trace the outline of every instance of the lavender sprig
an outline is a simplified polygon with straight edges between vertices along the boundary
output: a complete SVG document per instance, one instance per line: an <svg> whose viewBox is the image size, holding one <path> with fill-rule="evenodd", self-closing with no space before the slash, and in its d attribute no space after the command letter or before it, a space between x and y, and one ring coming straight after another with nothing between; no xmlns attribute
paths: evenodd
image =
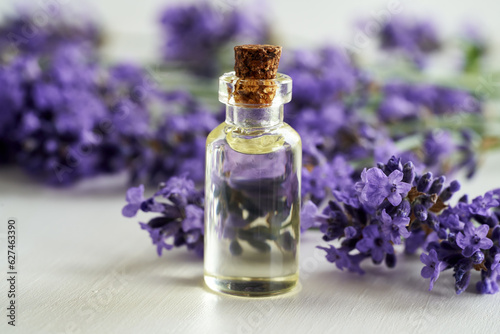
<svg viewBox="0 0 500 334"><path fill-rule="evenodd" d="M203 209L203 202L204 196L202 191L197 191L194 182L185 176L170 178L168 182L160 185L160 189L150 198L144 198L144 186L130 188L127 192L126 199L128 203L122 210L122 214L126 217L134 217L139 210L146 213L151 212L160 214L151 219L146 223L140 222L141 229L148 231L153 243L156 247L158 255L161 256L164 249L169 250L186 245L188 249L194 251L198 256L203 257L204 212Z"/></svg>
<svg viewBox="0 0 500 334"><path fill-rule="evenodd" d="M500 229L498 225L500 190L492 191L476 198L470 204L465 197L454 208L446 204L453 193L459 190L459 184L455 181L444 187L445 177L434 178L430 172L416 177L412 162L401 166L401 160L393 157L387 164L364 170L359 181L353 186L358 202L351 201L347 203L343 197L336 196L321 213L309 208L312 204L304 204L308 209L303 211L302 218L311 226L318 222L325 241L340 240L340 246L317 247L326 251L327 260L336 264L339 269L345 269L363 274L360 264L364 259L371 259L376 265L384 261L388 267L393 267L396 263L394 244L404 243L406 252L413 253L420 248L428 252L421 255L421 260L425 265L421 273L422 277L430 279L429 289L432 289L441 272L447 269L453 269L456 282L455 289L458 295L468 287L472 268L481 272L481 279L476 286L479 293L498 293L497 280L500 260L499 243Z"/></svg>

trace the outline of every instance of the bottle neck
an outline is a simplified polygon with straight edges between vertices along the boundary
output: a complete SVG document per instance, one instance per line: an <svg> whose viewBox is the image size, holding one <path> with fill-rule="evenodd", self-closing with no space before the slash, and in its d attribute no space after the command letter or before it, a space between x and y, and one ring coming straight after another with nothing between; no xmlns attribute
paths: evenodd
<svg viewBox="0 0 500 334"><path fill-rule="evenodd" d="M261 108L255 108L239 107L230 105L226 105L226 123L243 128L264 128L278 125L283 122L283 105L273 106Z"/></svg>

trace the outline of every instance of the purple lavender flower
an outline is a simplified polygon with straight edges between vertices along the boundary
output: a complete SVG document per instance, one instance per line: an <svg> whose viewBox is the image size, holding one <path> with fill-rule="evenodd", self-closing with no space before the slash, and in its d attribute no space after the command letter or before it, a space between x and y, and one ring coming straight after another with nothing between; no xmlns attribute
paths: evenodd
<svg viewBox="0 0 500 334"><path fill-rule="evenodd" d="M492 247L494 242L486 236L490 228L486 225L482 225L476 228L475 228L471 222L465 223L464 231L457 234L456 238L456 242L459 247L463 249L462 254L467 257L471 257L475 252L481 249L488 249Z"/></svg>
<svg viewBox="0 0 500 334"><path fill-rule="evenodd" d="M213 76L220 72L217 59L221 50L229 44L264 43L268 40L268 25L262 14L251 17L249 9L243 10L236 8L231 8L225 11L206 2L200 4L180 5L168 7L162 14L160 21L165 41L163 48L163 58L169 62L176 62L185 66L196 74L207 76Z"/></svg>
<svg viewBox="0 0 500 334"><path fill-rule="evenodd" d="M333 240L342 236L344 232L344 228L348 226L348 220L347 216L340 206L335 201L329 201L328 206L324 209L322 213L316 215L316 220L320 225L320 231L324 233L323 240L328 241Z"/></svg>
<svg viewBox="0 0 500 334"><path fill-rule="evenodd" d="M425 55L433 52L439 49L441 44L440 38L437 36L437 32L433 24L428 21L420 21L412 22L406 19L393 19L386 23L386 25L381 29L379 39L380 37L381 48L385 50L392 50L401 52L414 63L417 67L422 68L425 64Z"/></svg>
<svg viewBox="0 0 500 334"><path fill-rule="evenodd" d="M390 236L390 240L396 244L401 244L401 237L406 238L410 236L410 232L408 231L406 226L410 223L410 217L402 217L398 216L393 218L388 214L384 208L381 214L381 220L383 224L382 227L382 232L387 235Z"/></svg>
<svg viewBox="0 0 500 334"><path fill-rule="evenodd" d="M454 268L455 286L455 290L457 294L461 294L462 292L466 290L469 285L470 281L470 272L472 268L472 262L470 258L462 258L455 264Z"/></svg>
<svg viewBox="0 0 500 334"><path fill-rule="evenodd" d="M460 219L458 215L452 212L454 211L451 210L444 210L444 211L439 217L440 225L445 228L455 231L462 230L464 227L464 223L460 221Z"/></svg>
<svg viewBox="0 0 500 334"><path fill-rule="evenodd" d="M425 163L429 166L433 166L437 164L441 161L447 159L456 149L455 145L452 139L451 133L448 131L443 130L439 131L430 131L425 135L423 145L425 157Z"/></svg>
<svg viewBox="0 0 500 334"><path fill-rule="evenodd" d="M420 109L417 105L409 101L402 96L392 95L385 98L379 106L377 111L379 116L382 120L386 122L391 121L396 121L416 117Z"/></svg>
<svg viewBox="0 0 500 334"><path fill-rule="evenodd" d="M97 47L100 43L102 39L102 32L98 24L88 16L86 17L81 15L75 19L74 14L62 11L52 11L49 9L44 13L51 16L45 24L37 24L37 18L32 15L30 8L21 7L15 13L10 16L5 17L0 27L0 53L16 52L26 54L32 54L49 53L54 49L63 44L72 43ZM72 15L71 19L68 19L68 14Z"/></svg>
<svg viewBox="0 0 500 334"><path fill-rule="evenodd" d="M185 218L182 223L182 228L184 232L189 232L193 230L197 230L202 231L204 230L204 210L196 205L190 204L185 206Z"/></svg>
<svg viewBox="0 0 500 334"><path fill-rule="evenodd" d="M30 174L43 181L53 185L69 185L83 178L94 176L103 173L113 173L123 170L137 153L149 135L149 112L146 106L146 100L134 93L139 86L137 75L135 79L123 77L118 80L108 73L106 69L98 65L85 44L74 43L56 44L49 55L40 55L35 52L27 56L20 55L0 69L0 79L6 74L12 89L3 91L6 95L0 94L0 100L7 102L12 106L4 117L6 129L0 137L10 138L8 143L10 159L21 166ZM16 85L9 73L17 73Z"/></svg>
<svg viewBox="0 0 500 334"><path fill-rule="evenodd" d="M134 217L139 209L140 210L142 202L145 201L144 194L144 186L140 185L139 187L133 187L128 190L126 194L126 200L128 203L122 210L122 215L126 217Z"/></svg>
<svg viewBox="0 0 500 334"><path fill-rule="evenodd" d="M150 145L146 145L138 153L132 164L132 182L146 181L150 183L158 183L165 179L184 173L188 173L189 177L198 183L203 182L205 175L205 143L207 135L219 124L216 115L212 113L191 95L185 92L163 92L161 99L168 102L164 104L165 112L164 118L149 141Z"/></svg>
<svg viewBox="0 0 500 334"><path fill-rule="evenodd" d="M425 244L427 236L423 230L412 230L408 238L405 239L405 253L408 254L414 254L420 248L426 248L422 246Z"/></svg>
<svg viewBox="0 0 500 334"><path fill-rule="evenodd" d="M329 248L318 246L317 247L317 248L322 249L326 251L326 260L332 263L335 263L336 267L341 270L348 269L349 269L350 265L349 257L346 251L344 250L335 248L333 245L329 245Z"/></svg>
<svg viewBox="0 0 500 334"><path fill-rule="evenodd" d="M360 266L360 262L366 258L367 256L363 254L358 254L352 255L348 254L348 250L344 248L336 248L332 245L329 245L329 248L317 246L318 249L322 249L326 251L326 257L327 261L331 262L336 264L337 268L341 270L347 269L351 272L356 272L361 275L365 273Z"/></svg>
<svg viewBox="0 0 500 334"><path fill-rule="evenodd" d="M495 207L497 207L500 205L499 201L495 198L493 196L495 195L491 192L487 192L484 196L479 196L473 200L470 206L469 207L471 213L473 214L485 216L490 216L491 214L492 213L488 210Z"/></svg>
<svg viewBox="0 0 500 334"><path fill-rule="evenodd" d="M416 118L425 116L424 110L430 111L432 114L439 115L455 114L460 112L471 113L477 113L481 112L482 108L480 100L468 91L462 89L426 84L417 84L394 81L388 83L383 86L383 94L384 98L378 108L378 113L383 121L396 121Z"/></svg>
<svg viewBox="0 0 500 334"><path fill-rule="evenodd" d="M500 289L498 285L498 279L499 275L497 271L496 271L489 277L485 278L480 281L479 280L476 284L476 288L479 294L494 294L498 293Z"/></svg>
<svg viewBox="0 0 500 334"><path fill-rule="evenodd" d="M316 205L311 201L308 201L303 204L300 217L301 217L301 221L300 226L301 232L303 233L310 228L314 226L315 222L315 217L317 213L318 209Z"/></svg>
<svg viewBox="0 0 500 334"><path fill-rule="evenodd" d="M327 194L327 189L330 184L331 176L331 170L328 165L323 164L315 167L310 171L306 168L303 168L302 173L302 189L301 187L302 196L305 197L308 193L314 201L318 202L325 198Z"/></svg>
<svg viewBox="0 0 500 334"><path fill-rule="evenodd" d="M141 228L148 231L154 245L156 245L158 255L161 256L163 249L169 250L175 247L186 245L189 250L193 250L198 256L203 256L204 215L203 202L203 193L194 189L194 182L184 176L171 178L165 183L161 185L161 189L155 193L153 197L146 199L143 196L144 186L134 187L128 190L126 199L128 203L122 210L124 216L129 217L135 216L138 209L144 212L155 212L161 215L153 218L147 223L139 223ZM167 198L168 202L162 201L162 202L155 200L158 198Z"/></svg>
<svg viewBox="0 0 500 334"><path fill-rule="evenodd" d="M382 261L385 254L394 254L394 249L390 242L381 234L378 225L369 225L363 229L363 239L362 239L356 243L356 248L361 252L365 253L370 252L374 262L379 263Z"/></svg>
<svg viewBox="0 0 500 334"><path fill-rule="evenodd" d="M436 250L431 249L428 254L422 253L420 257L421 262L426 265L421 271L421 276L424 278L430 278L429 291L433 288L435 282L438 278L441 271L445 269L445 264L441 261L439 261Z"/></svg>
<svg viewBox="0 0 500 334"><path fill-rule="evenodd" d="M400 204L403 198L411 188L410 184L401 181L403 178L403 173L398 170L394 170L389 176L385 175L381 169L377 168L371 168L367 170L365 168L361 175L362 181L355 184L355 186L360 195L360 200L366 205L374 207L380 205L386 198L392 205L396 206Z"/></svg>
<svg viewBox="0 0 500 334"><path fill-rule="evenodd" d="M157 252L158 256L162 256L163 249L170 250L173 248L173 245L169 244L168 245L165 241L166 235L163 233L161 228L154 228L152 227L148 224L143 223L139 223L141 227L141 229L148 231L149 234L152 240L152 242L157 248Z"/></svg>
<svg viewBox="0 0 500 334"><path fill-rule="evenodd" d="M303 138L313 138L321 136L322 140L322 150L330 161L340 150L349 153L354 151L345 145L351 141L340 137L349 136L351 131L358 131L359 127L354 125L355 113L351 110L354 106L363 105L366 99L366 88L370 80L365 73L355 66L352 61L342 50L332 47L325 47L317 50L298 50L293 53L284 54L281 62L284 72L291 76L294 81L293 94L294 98L287 106L287 111L285 115L285 121L291 125L300 133ZM346 103L347 98L350 102Z"/></svg>
<svg viewBox="0 0 500 334"><path fill-rule="evenodd" d="M302 178L302 195L304 198L307 194L311 194L312 200L318 203L326 197L327 197L328 191L333 191L345 189L351 187L353 182L351 176L353 169L342 155L337 155L330 163L326 163L316 166L310 171L306 168L303 169Z"/></svg>
<svg viewBox="0 0 500 334"><path fill-rule="evenodd" d="M195 187L195 183L184 174L184 175L173 177L168 180L168 182L160 184L160 188L155 195L156 196L160 195L166 198L173 200L177 203L182 204L184 207L189 202L195 202L200 200L200 195L199 191Z"/></svg>

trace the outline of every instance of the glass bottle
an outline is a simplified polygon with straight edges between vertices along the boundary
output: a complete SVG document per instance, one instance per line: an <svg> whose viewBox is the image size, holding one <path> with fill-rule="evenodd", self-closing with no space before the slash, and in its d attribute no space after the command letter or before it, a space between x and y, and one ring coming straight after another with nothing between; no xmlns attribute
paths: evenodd
<svg viewBox="0 0 500 334"><path fill-rule="evenodd" d="M226 120L209 134L206 145L205 231L204 268L204 278L208 287L219 292L245 296L262 296L278 294L288 291L296 285L298 278L298 261L300 221L301 139L297 132L283 121L284 104L291 100L292 82L291 77L279 73L272 80L252 80L252 85L258 85L264 92L268 88L276 90L268 106L237 103L234 97L235 86L242 80L230 71L219 78L219 101L226 104Z"/></svg>

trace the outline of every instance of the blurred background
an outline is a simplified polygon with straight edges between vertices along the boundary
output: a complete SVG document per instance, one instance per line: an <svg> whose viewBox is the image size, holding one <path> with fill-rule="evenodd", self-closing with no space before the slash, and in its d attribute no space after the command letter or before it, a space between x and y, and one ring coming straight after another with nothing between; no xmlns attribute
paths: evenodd
<svg viewBox="0 0 500 334"><path fill-rule="evenodd" d="M500 5L495 0L467 1L439 0L440 1L422 0L417 2L404 0L397 1L385 0L373 0L368 2L360 0L346 1L326 1L312 0L307 2L279 0L270 1L260 0L209 0L208 2L223 11L256 3L267 8L279 41L285 45L290 47L322 45L326 42L349 42L353 35L353 24L361 18L370 17L378 17L391 6L398 6L400 15L407 17L425 18L437 23L439 29L445 36L453 35L461 25L469 23L478 24L496 46L500 39L497 33L500 29L497 13ZM80 10L98 20L103 26L110 39L105 47L106 53L116 59L154 60L160 45L158 21L162 10L170 5L207 2L194 0L180 1L157 0L131 1L107 0L61 0L60 3L67 7ZM24 1L5 0L0 3L0 11L4 14L13 13ZM52 1L25 1L33 9L37 6L42 6Z"/></svg>

